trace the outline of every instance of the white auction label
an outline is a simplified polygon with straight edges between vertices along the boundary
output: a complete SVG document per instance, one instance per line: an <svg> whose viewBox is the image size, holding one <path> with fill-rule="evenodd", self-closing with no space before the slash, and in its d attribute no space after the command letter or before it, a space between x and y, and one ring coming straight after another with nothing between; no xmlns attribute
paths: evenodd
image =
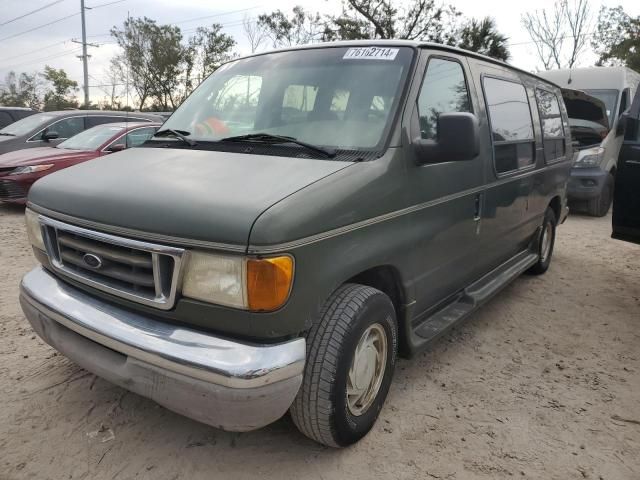
<svg viewBox="0 0 640 480"><path fill-rule="evenodd" d="M377 47L371 46L373 47L367 47L349 48L342 58L345 59L360 59L383 60L394 61L399 50L398 48L389 48Z"/></svg>

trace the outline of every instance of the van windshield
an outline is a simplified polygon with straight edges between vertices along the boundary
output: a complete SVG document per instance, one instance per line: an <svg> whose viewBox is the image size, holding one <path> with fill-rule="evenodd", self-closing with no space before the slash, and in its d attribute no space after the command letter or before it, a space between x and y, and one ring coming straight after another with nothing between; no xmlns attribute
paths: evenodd
<svg viewBox="0 0 640 480"><path fill-rule="evenodd" d="M189 138L199 142L216 142L228 137L261 133L289 137L318 146L352 150L376 150L382 146L394 115L410 66L414 51L407 47L332 47L279 52L246 58L225 64L205 80L163 125L162 130L170 129L189 133Z"/></svg>
<svg viewBox="0 0 640 480"><path fill-rule="evenodd" d="M608 118L609 122L609 125L613 125L614 114L616 110L618 95L619 94L618 90L612 89L585 89L584 91L590 95L597 98L602 101L605 105Z"/></svg>

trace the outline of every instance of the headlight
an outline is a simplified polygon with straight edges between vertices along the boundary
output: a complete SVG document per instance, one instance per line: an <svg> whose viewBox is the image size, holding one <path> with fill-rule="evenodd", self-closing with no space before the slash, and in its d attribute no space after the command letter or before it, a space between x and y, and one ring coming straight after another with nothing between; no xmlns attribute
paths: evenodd
<svg viewBox="0 0 640 480"><path fill-rule="evenodd" d="M584 150L578 153L578 157L574 166L578 168L586 168L599 166L604 153L604 149L600 147L592 149Z"/></svg>
<svg viewBox="0 0 640 480"><path fill-rule="evenodd" d="M188 258L183 281L182 294L187 297L216 304L257 311L273 311L282 306L288 298L291 288L293 276L293 258L286 256L259 259L213 254L197 251L191 251Z"/></svg>
<svg viewBox="0 0 640 480"><path fill-rule="evenodd" d="M38 214L29 209L25 209L25 219L27 234L29 241L31 245L45 252L45 246L43 237L42 232L42 228L38 219Z"/></svg>
<svg viewBox="0 0 640 480"><path fill-rule="evenodd" d="M41 165L26 166L18 167L8 173L8 175L18 175L23 174L34 173L50 169L55 165L53 164L43 164Z"/></svg>

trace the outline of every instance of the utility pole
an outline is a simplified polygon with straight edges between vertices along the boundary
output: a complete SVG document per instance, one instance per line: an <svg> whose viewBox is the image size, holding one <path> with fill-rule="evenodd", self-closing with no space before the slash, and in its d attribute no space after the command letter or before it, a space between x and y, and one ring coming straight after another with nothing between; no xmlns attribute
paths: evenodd
<svg viewBox="0 0 640 480"><path fill-rule="evenodd" d="M85 10L84 0L80 0L81 8L82 37L83 56L82 54L84 77L84 102L86 108L89 104L89 95L88 72L88 63L87 50L86 33Z"/></svg>
<svg viewBox="0 0 640 480"><path fill-rule="evenodd" d="M84 106L87 107L90 103L89 97L88 62L87 46L92 46L97 47L100 45L94 44L88 44L86 40L86 31L85 10L90 9L89 7L85 7L84 0L80 0L81 14L82 37L82 41L72 40L72 42L82 44L82 55L77 57L83 59L83 69L84 83L83 87L84 93Z"/></svg>

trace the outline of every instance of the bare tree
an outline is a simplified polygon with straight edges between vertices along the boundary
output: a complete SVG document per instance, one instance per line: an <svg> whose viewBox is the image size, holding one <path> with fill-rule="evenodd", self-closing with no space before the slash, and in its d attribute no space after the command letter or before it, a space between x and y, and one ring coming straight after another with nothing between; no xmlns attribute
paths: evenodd
<svg viewBox="0 0 640 480"><path fill-rule="evenodd" d="M260 46L267 38L264 30L260 28L257 22L252 21L248 15L245 15L242 22L244 33L250 45L251 53L255 53L259 48Z"/></svg>
<svg viewBox="0 0 640 480"><path fill-rule="evenodd" d="M572 67L578 62L580 56L588 45L587 38L590 34L589 30L592 24L592 16L588 0L561 0L557 0L552 10L540 10L525 13L521 18L522 23L535 45L538 56L545 69Z"/></svg>

